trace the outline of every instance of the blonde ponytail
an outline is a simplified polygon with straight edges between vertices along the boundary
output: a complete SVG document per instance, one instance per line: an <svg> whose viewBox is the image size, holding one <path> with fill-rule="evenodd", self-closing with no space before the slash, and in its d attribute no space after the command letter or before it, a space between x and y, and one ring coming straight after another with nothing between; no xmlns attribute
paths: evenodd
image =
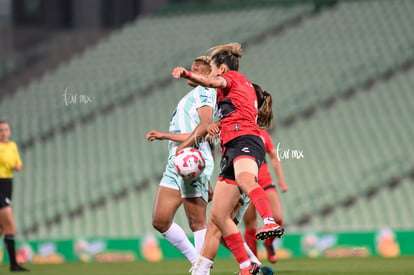
<svg viewBox="0 0 414 275"><path fill-rule="evenodd" d="M241 44L237 42L233 42L233 43L226 44L224 45L220 45L213 47L208 50L209 51L211 52L210 55L212 57L216 55L220 52L228 51L238 58L242 58L242 51Z"/></svg>

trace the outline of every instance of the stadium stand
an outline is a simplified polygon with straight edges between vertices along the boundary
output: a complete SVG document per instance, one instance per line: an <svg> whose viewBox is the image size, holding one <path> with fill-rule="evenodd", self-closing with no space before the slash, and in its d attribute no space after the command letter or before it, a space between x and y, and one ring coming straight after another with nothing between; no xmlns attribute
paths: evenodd
<svg viewBox="0 0 414 275"><path fill-rule="evenodd" d="M31 202L30 194L38 192L36 203L43 209L48 205L54 204L54 211L43 211L36 220L42 222L53 221L57 214L69 212L81 205L87 205L92 199L111 195L119 182L116 175L121 174L128 169L134 173L134 182L160 176L163 168L166 146L148 144L144 137L145 133L153 128L167 129L169 116L178 100L187 88L186 84L176 81L159 92L149 95L141 95L137 100L121 102L123 108L113 108L107 116L105 111L91 116L85 124L72 125L62 134L55 134L53 138L45 139L24 152L25 162L39 164L28 167L22 177L22 182L28 181L25 177L35 173L41 173L39 186L25 186L26 200ZM104 53L114 57L119 51L119 47L105 45L117 42L125 47L124 37L136 37L129 26L118 35L129 34L100 44L96 50L92 50L79 59L58 70L55 74L46 76L41 82L31 84L34 90L19 94L9 102L1 102L6 106L25 102L33 93L35 104L27 102L25 112L19 115L26 117L26 125L16 126L20 137L47 131L49 125L63 124L51 109L56 109L58 113L69 117L63 123L71 121L70 107L74 107L74 113L81 112L83 107L88 108L88 104L79 107L79 103L61 108L64 102L61 94L48 97L48 91L41 89L47 85L51 87L49 91L59 86L57 82L65 80L76 85L82 83L79 78L88 79L92 76L73 73L69 73L61 78L59 71L67 71L76 67L71 65L78 62L90 66L91 56L97 55L96 61L105 55L95 53L106 47L112 49L112 55ZM147 31L156 26L161 30L165 26L166 18L150 18L134 25ZM132 82L126 82L110 91L114 96L106 100L112 104L121 97L119 93L126 90L131 91ZM296 16L300 12L307 12L309 7L289 8L290 13L278 11L281 16L280 20ZM23 228L33 228L33 218L26 215L21 222ZM200 25L211 23L217 14L201 16ZM194 19L194 15L177 17L178 23ZM272 10L259 8L258 13L269 17ZM276 23L272 22L265 26L258 23L257 32L272 26ZM239 18L253 13L249 11L241 10ZM108 103L90 104L91 108L98 108ZM86 89L93 99L105 96L95 96L91 90ZM172 64L164 69L167 78ZM211 43L202 41L204 51ZM159 52L167 54L168 50L160 46ZM147 47L145 56L149 56L153 50ZM38 104L45 108L43 116L38 108ZM84 182L83 187L68 182ZM239 31L240 40L247 34ZM125 181L118 184L121 189L125 186ZM33 129L31 134L27 132L29 125ZM12 125L19 125L12 117ZM65 196L73 193L77 194L71 198ZM183 53L187 53L189 49L180 49ZM158 28L148 33L158 33ZM156 111L168 109L168 113ZM175 61L182 63L182 57ZM47 125L39 126L39 121ZM88 197L92 192L94 197ZM145 78L138 78L145 82ZM102 87L107 83L103 81ZM94 134L99 133L99 138ZM82 162L82 167L77 166ZM131 156L130 152L136 152Z"/></svg>
<svg viewBox="0 0 414 275"><path fill-rule="evenodd" d="M247 53L241 64L242 70L248 74L252 80L262 84L266 88L273 93L278 102L277 121L280 123L293 114L302 113L311 105L317 104L332 96L340 95L347 91L349 87L362 85L367 78L380 75L388 69L399 65L409 58L414 57L413 43L414 35L409 29L414 23L414 19L410 15L413 11L414 7L410 1L353 1L340 3L332 9L317 16L303 22L301 27L293 28L282 36L269 36L267 40Z"/></svg>
<svg viewBox="0 0 414 275"><path fill-rule="evenodd" d="M39 138L24 150L25 173L17 176L16 194L21 194L15 207L19 233L28 238L88 236L129 237L143 234L151 228L152 199L165 163L166 142L148 143L143 136L151 129L167 129L169 116L178 100L188 88L184 82L167 80L171 69L174 65L188 65L191 57L198 56L211 45L238 40L248 45L241 66L243 71L255 82L262 84L274 96L277 119L276 131L272 133L275 144L279 142L283 149L303 150L304 159L282 161L290 191L282 197L285 219L289 231L294 232L305 228L337 230L345 228L347 219L340 217L361 213L351 224L352 228L367 229L383 225L379 215L370 215L374 207L383 202L384 190L394 178L409 175L414 167L410 139L414 134L412 123L414 75L410 63L414 38L411 32L413 2L404 0L392 1L347 1L323 12L313 14L309 6L239 10L224 20L229 27L226 31L219 28L220 13L177 15L139 19L53 73L34 83L11 99L1 102L0 109L9 111L19 142ZM74 104L66 106L62 96L67 86L72 93L88 93L94 104ZM406 228L412 225L405 212L389 220L393 228ZM397 186L390 197L402 200L409 199L398 195L412 190L412 180ZM187 22L197 22L187 35L171 32ZM197 33L202 27L216 31L203 35ZM292 115L300 118L289 124L283 124ZM358 29L358 37L351 36L350 28ZM176 218L185 225L184 216L181 212ZM161 86L156 75L166 75ZM314 110L305 116L305 110ZM372 198L365 202L364 196Z"/></svg>
<svg viewBox="0 0 414 275"><path fill-rule="evenodd" d="M280 10L275 7L267 8L245 9L231 13L223 17L218 13L143 18L115 33L105 41L81 55L74 58L65 66L61 66L53 73L47 75L39 81L20 91L11 99L0 102L0 108L10 115L9 119L16 125L23 125L18 129L20 141L26 141L47 134L50 129L53 133L68 122L78 119L99 109L107 107L132 95L138 95L146 91L147 87L159 82L162 74L162 80L169 79L170 68L178 64L185 65L189 64L188 56L199 56L211 45L228 41L228 37L242 42L254 33L260 33L273 26L306 11L310 10L310 6L298 6L284 10ZM185 32L173 32L188 22L192 22L192 28L188 28ZM82 94L90 97L93 104L80 104ZM23 104L27 107L24 114L10 112ZM30 121L33 127L25 127L24 121ZM231 27L227 28L220 28L222 24ZM67 106L76 102L75 106Z"/></svg>
<svg viewBox="0 0 414 275"><path fill-rule="evenodd" d="M107 34L107 31L101 30L81 30L65 31L59 32L37 27L25 27L9 28L0 26L0 35L2 39L0 46L0 99L5 96L12 97L19 87L24 87L29 84L32 80L35 81L54 69L75 55L80 53L87 48L95 44ZM24 92L27 89L21 88Z"/></svg>
<svg viewBox="0 0 414 275"><path fill-rule="evenodd" d="M302 230L313 230L317 228L322 231L326 232L333 231L364 231L377 230L380 228L393 228L399 230L412 230L411 215L409 209L412 209L414 202L412 195L414 191L414 183L412 179L402 179L398 187L390 188L383 188L376 197L366 198L362 197L358 200L349 208L343 207L336 209L333 214L327 217L316 216L309 224L305 226Z"/></svg>
<svg viewBox="0 0 414 275"><path fill-rule="evenodd" d="M345 200L351 196L356 198L362 194L373 192L396 177L409 174L414 165L409 137L413 134L413 127L410 121L414 114L409 107L413 100L411 92L414 86L413 78L414 74L411 72L397 76L393 81L379 84L367 93L358 94L353 100L339 103L334 108L316 113L312 120L298 122L296 126L277 132L277 139L282 143L295 144L303 149L306 161L285 161L284 166L287 180L291 185L293 190L302 190L290 196L293 201L282 201L286 205L295 205L302 210L302 214L308 209L321 210L325 207ZM295 209L286 208L286 222L292 221L299 212ZM335 223L340 226L340 222Z"/></svg>

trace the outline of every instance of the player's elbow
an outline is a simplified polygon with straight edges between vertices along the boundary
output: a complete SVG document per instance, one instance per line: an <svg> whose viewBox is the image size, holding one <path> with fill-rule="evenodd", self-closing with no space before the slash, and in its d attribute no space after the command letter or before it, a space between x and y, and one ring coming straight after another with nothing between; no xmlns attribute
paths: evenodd
<svg viewBox="0 0 414 275"><path fill-rule="evenodd" d="M216 88L214 87L214 83L213 81L209 79L205 79L204 81L200 81L199 84L204 87L211 88Z"/></svg>
<svg viewBox="0 0 414 275"><path fill-rule="evenodd" d="M217 79L209 77L209 78L206 79L205 83L205 87L214 88L221 88L220 83L221 85L220 81L217 81Z"/></svg>
<svg viewBox="0 0 414 275"><path fill-rule="evenodd" d="M209 84L208 82L207 87L212 88L218 88L216 83L213 81L209 81Z"/></svg>

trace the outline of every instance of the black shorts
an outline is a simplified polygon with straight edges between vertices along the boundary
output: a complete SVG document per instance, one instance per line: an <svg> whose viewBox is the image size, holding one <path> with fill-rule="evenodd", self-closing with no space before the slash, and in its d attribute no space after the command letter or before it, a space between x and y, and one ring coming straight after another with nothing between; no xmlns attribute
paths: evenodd
<svg viewBox="0 0 414 275"><path fill-rule="evenodd" d="M0 209L11 205L12 189L12 179L10 178L1 178L0 181Z"/></svg>
<svg viewBox="0 0 414 275"><path fill-rule="evenodd" d="M276 189L276 186L273 184L269 184L271 185L268 185L264 187L262 187L264 191L272 190Z"/></svg>
<svg viewBox="0 0 414 275"><path fill-rule="evenodd" d="M235 179L234 167L233 164L234 160L240 157L250 157L255 160L259 168L264 163L265 159L265 153L264 144L262 138L258 136L250 135L244 135L236 138L225 144L225 150L223 153L221 161L221 170L219 176L219 180L223 180L229 183L236 184Z"/></svg>

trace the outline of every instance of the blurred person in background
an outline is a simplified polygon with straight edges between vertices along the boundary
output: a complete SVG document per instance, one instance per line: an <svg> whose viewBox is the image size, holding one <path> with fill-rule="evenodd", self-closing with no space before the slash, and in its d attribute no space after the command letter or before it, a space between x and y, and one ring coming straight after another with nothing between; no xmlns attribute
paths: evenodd
<svg viewBox="0 0 414 275"><path fill-rule="evenodd" d="M283 226L282 209L280 199L275 185L270 174L267 162L266 162L260 167L259 174L259 184L263 189L265 191L272 209L274 219L279 225ZM284 179L282 167L269 133L265 130L261 128L261 136L264 142L266 152L270 158L271 164L278 178L278 185L282 192L288 191L288 187ZM257 256L257 240L255 237L257 230L257 225L258 225L255 207L250 204L243 218L243 220L245 231L244 237L247 244L253 253ZM275 263L277 259L273 244L274 237L270 237L263 242L265 246L269 262Z"/></svg>
<svg viewBox="0 0 414 275"><path fill-rule="evenodd" d="M28 271L28 269L24 268L18 264L16 260L15 243L15 225L12 208L12 198L13 178L14 172L20 172L23 167L22 163L16 143L10 140L9 140L11 133L10 126L8 122L4 120L0 120L0 234L4 235L4 243L9 256L10 266L10 271L15 272Z"/></svg>
<svg viewBox="0 0 414 275"><path fill-rule="evenodd" d="M275 221L280 225L283 226L282 209L280 199L273 181L266 161L260 167L258 180L260 185L266 193L269 200ZM269 134L265 129L260 129L260 134L265 146L265 152L269 155L271 164L278 178L278 184L282 191L283 192L288 191L288 187L284 179L281 163ZM250 205L245 214L243 220L245 227L245 241L253 252L257 257L257 240L255 237L257 230L257 221L256 212L253 205ZM276 262L276 254L273 245L273 241L276 237L270 237L263 242L265 246L269 262L274 263ZM258 101L259 111L261 113L263 101L264 103L270 95L258 85L253 83ZM270 97L269 100L273 100Z"/></svg>

